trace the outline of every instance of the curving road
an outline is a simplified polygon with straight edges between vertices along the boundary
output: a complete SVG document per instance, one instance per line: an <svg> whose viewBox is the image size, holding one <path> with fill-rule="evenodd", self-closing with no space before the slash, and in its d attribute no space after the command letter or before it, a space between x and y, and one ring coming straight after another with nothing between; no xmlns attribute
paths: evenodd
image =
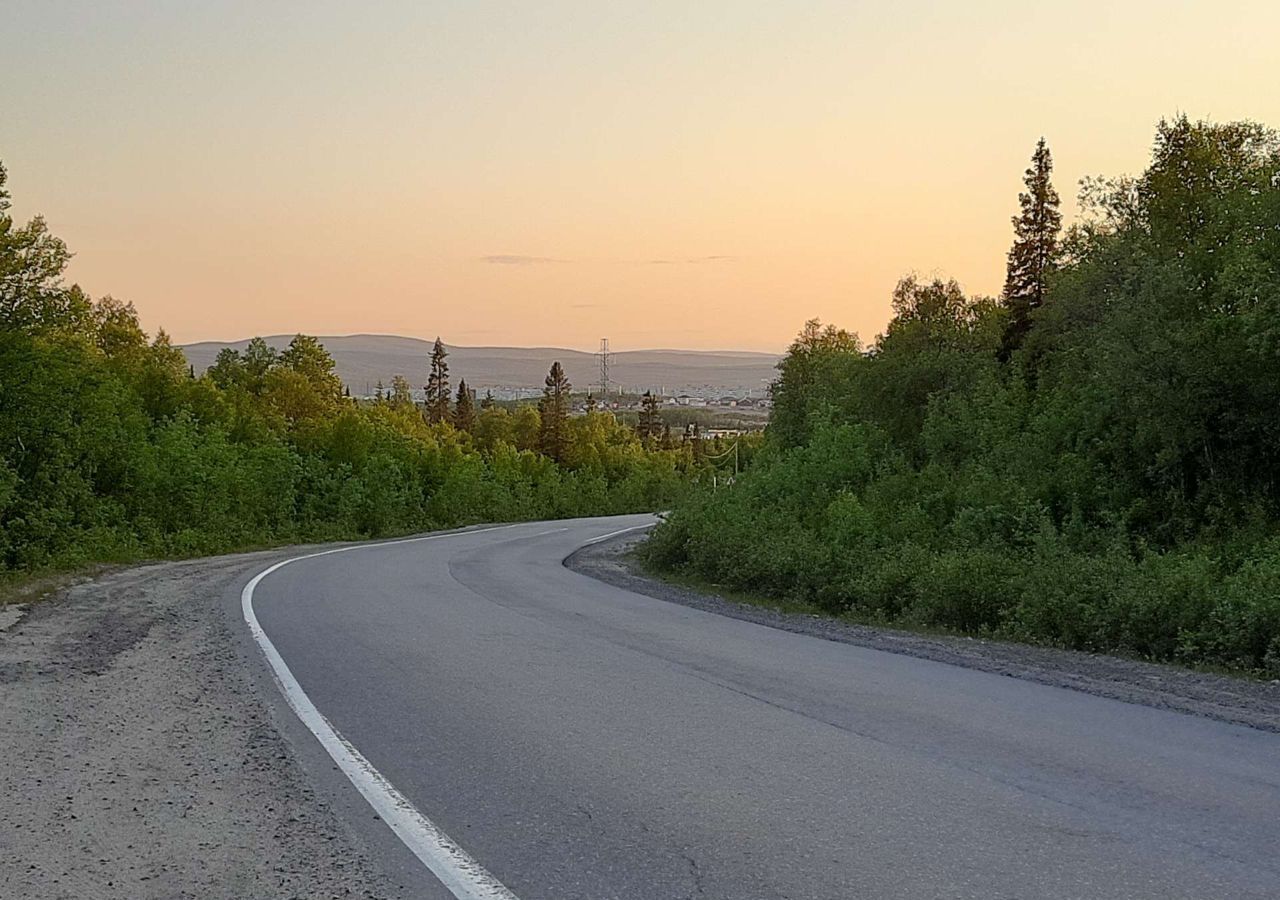
<svg viewBox="0 0 1280 900"><path fill-rule="evenodd" d="M1278 897L1280 888L1280 735L762 627L629 593L565 569L562 558L591 539L652 522L639 516L527 524L354 549L295 561L263 577L250 592L257 621L309 702L392 787L504 886L472 895L552 900L626 898L1135 898ZM466 896L467 885L445 888L367 805L314 736L282 703L280 718L307 767L410 897Z"/></svg>

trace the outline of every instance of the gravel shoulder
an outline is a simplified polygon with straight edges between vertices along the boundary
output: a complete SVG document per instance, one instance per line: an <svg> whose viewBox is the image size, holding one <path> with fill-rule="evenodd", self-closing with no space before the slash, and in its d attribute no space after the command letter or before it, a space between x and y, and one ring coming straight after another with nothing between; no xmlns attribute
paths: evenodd
<svg viewBox="0 0 1280 900"><path fill-rule="evenodd" d="M612 585L655 598L791 632L911 656L1075 690L1112 699L1191 714L1272 732L1280 732L1280 682L1256 681L1095 654L964 637L938 636L860 625L821 616L793 613L745 604L650 577L641 571L631 552L644 537L632 534L583 548L565 559L566 567Z"/></svg>
<svg viewBox="0 0 1280 900"><path fill-rule="evenodd" d="M23 607L7 607L0 628L0 874L0 897L45 898L397 898L403 890L378 873L359 837L309 783L293 749L280 730L224 604L224 595L253 572L298 551L294 549L129 568L63 589L49 599Z"/></svg>

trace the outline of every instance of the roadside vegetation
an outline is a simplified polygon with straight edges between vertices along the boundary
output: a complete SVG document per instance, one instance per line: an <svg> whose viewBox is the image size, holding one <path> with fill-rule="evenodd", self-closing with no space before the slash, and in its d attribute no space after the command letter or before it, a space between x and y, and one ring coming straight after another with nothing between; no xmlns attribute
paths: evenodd
<svg viewBox="0 0 1280 900"><path fill-rule="evenodd" d="M443 344L425 361L426 403L414 403L408 378L399 376L371 402L347 397L326 351L314 338L300 335L280 353L258 338L243 353L227 349L207 372L197 376L165 334L145 335L131 306L108 297L95 300L62 279L70 254L39 217L21 225L11 218L4 170L0 167L0 583L39 572L155 556L191 556L277 543L383 536L479 522L619 513L665 508L711 473L724 450L703 440L668 440L619 423L611 413L595 410L571 417L569 379L558 363L552 367L540 402L507 410L450 381Z"/></svg>
<svg viewBox="0 0 1280 900"><path fill-rule="evenodd" d="M1085 182L1083 220L1062 233L1049 150L1041 141L1026 176L1001 298L966 297L957 283L904 278L894 293L892 322L869 347L844 330L809 322L781 364L765 448L732 487L686 497L641 550L649 565L749 592L887 623L937 628L1280 676L1280 144L1275 133L1256 124L1193 123L1183 118L1159 126L1150 165L1140 176Z"/></svg>

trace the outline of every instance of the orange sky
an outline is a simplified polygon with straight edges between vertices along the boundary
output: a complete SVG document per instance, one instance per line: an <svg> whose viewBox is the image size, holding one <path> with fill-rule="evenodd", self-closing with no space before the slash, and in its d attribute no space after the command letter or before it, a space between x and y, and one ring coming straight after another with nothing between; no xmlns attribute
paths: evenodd
<svg viewBox="0 0 1280 900"><path fill-rule="evenodd" d="M884 326L892 284L907 271L956 277L972 292L998 291L1021 175L1037 137L1048 137L1068 215L1080 176L1139 171L1160 116L1250 118L1280 126L1280 4L1269 2L943 2L853 3L712 2L372 3L55 3L9 0L0 37L0 148L20 218L41 211L77 254L71 274L90 291L134 301L148 329L163 326L180 342L282 332L439 334L454 344L548 344L590 349L606 334L616 349L660 346L778 350L814 315L872 336Z"/></svg>

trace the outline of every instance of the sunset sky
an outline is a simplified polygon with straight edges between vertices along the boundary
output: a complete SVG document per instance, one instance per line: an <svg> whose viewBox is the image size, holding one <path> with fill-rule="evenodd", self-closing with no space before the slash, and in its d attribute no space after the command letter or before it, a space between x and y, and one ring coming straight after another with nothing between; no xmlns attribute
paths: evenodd
<svg viewBox="0 0 1280 900"><path fill-rule="evenodd" d="M783 3L769 2L310 3L5 0L0 30L0 147L19 219L40 211L77 254L70 275L92 293L131 300L148 328L165 327L176 340L237 339L261 333L398 333L463 344L554 345L590 349L606 334L615 348L670 347L778 350L814 315L874 337L887 320L892 285L906 272L955 277L972 293L999 290L1021 175L1038 136L1047 136L1069 220L1079 177L1140 171L1160 116L1280 121L1280 3L1161 0Z"/></svg>

